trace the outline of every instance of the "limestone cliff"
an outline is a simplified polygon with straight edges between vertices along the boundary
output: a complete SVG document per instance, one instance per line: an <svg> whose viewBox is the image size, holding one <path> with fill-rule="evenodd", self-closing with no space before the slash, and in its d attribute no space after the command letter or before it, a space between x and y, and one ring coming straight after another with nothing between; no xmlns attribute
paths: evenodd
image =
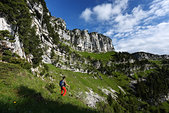
<svg viewBox="0 0 169 113"><path fill-rule="evenodd" d="M57 32L59 34L60 38L69 43L69 45L76 50L80 51L95 52L104 52L113 51L114 49L113 45L112 44L112 40L108 37L103 35L96 32L89 33L87 30L78 30L80 29L68 30L66 28L66 24L63 19L59 18L51 17L51 21L54 28L55 26L55 32Z"/></svg>
<svg viewBox="0 0 169 113"><path fill-rule="evenodd" d="M18 10L15 6L13 10L10 9L12 13L4 12L0 12L0 30L8 30L13 37L15 37L15 41L11 42L8 40L0 40L0 44L5 44L13 53L17 53L20 57L25 59L31 63L35 63L37 67L40 62L52 64L60 68L65 69L71 70L79 72L88 72L84 65L83 67L81 62L85 61L85 65L91 65L88 60L78 57L78 55L69 51L70 47L76 51L99 52L103 52L114 51L114 48L112 44L112 40L110 38L96 32L90 33L86 30L82 31L78 29L71 30L67 30L65 21L60 18L52 17L48 9L44 0L26 0L21 3L17 2L11 6L5 0L3 3L12 8L16 4L18 4L18 7L25 7L21 10L25 10L25 12L20 11L15 14L15 12ZM15 18L10 16L15 15ZM5 11L5 7L3 7Z"/></svg>

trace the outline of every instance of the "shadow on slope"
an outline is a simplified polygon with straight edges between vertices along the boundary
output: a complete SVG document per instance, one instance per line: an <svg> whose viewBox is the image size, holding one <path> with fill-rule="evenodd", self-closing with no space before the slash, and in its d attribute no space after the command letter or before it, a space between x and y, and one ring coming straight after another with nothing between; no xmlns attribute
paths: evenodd
<svg viewBox="0 0 169 113"><path fill-rule="evenodd" d="M63 104L61 100L65 98L63 97L59 97L61 98L57 101L49 100L42 97L41 93L39 93L34 90L24 86L20 86L17 90L17 94L21 101L14 103L16 102L10 103L11 102L7 103L0 102L0 112L3 113L87 113L99 113L95 111L91 111L90 109L84 108L80 108L80 107L69 104Z"/></svg>

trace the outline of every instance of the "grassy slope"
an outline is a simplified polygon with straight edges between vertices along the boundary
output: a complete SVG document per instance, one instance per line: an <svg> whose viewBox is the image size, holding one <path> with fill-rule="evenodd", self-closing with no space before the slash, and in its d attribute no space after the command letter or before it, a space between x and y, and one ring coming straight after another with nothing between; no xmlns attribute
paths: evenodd
<svg viewBox="0 0 169 113"><path fill-rule="evenodd" d="M52 82L50 81L49 77L47 77L43 80L29 73L28 71L24 70L18 66L13 64L2 63L0 62L0 96L0 112L3 113L8 113L17 112L25 113L29 112L38 113L44 113L57 112L64 113L68 112L71 113L90 112L94 112L84 104L81 100L81 99L76 98L77 93L79 92L83 92L88 91L88 88L92 88L97 93L101 94L101 91L97 88L98 86L107 87L111 87L116 90L120 90L117 87L116 83L112 79L108 79L105 75L101 75L103 79L103 80L99 79L95 79L92 77L93 75L78 73L73 72L59 69L51 65L47 65L49 66L49 72L53 79L55 80ZM61 97L60 94L59 80L61 79L60 73L61 73L67 76L67 81L70 86L71 86L69 90L67 95L65 97ZM53 83L55 84L54 92L51 93L46 87L46 85L50 83ZM103 96L105 96L104 93Z"/></svg>
<svg viewBox="0 0 169 113"><path fill-rule="evenodd" d="M70 113L74 113L99 112L92 109L86 106L82 101L85 97L81 98L77 98L78 92L83 92L83 94L90 89L97 93L101 96L107 97L98 87L106 88L110 87L118 92L119 92L118 85L122 86L125 91L128 91L129 85L129 78L121 73L115 72L112 74L117 76L115 77L109 77L100 73L99 74L103 79L102 81L98 75L83 74L83 73L69 71L60 69L50 64L46 65L49 67L49 75L43 79L36 77L27 71L16 65L7 63L0 63L0 112L3 113L19 113L17 112L25 113L29 112L34 113L65 113L69 112ZM109 60L114 53L115 52L110 52L103 54L104 53L98 54L81 52L80 54L85 57L89 56L93 59L102 60L103 62ZM60 91L59 82L62 77L60 76L64 74L67 78L67 83L71 86L68 90L67 96L63 97L60 96ZM157 107L166 111L169 111L168 106L169 102L166 102ZM55 88L51 88L52 92L46 87L53 83ZM151 110L156 111L157 106L151 106ZM117 107L113 105L113 109L117 108L122 105L117 104ZM104 108L104 104L100 109L100 110ZM126 99L121 99L125 102L126 102ZM53 81L49 78L52 77ZM148 71L144 73L150 73ZM131 105L129 103L125 105ZM142 73L139 74L142 75ZM112 108L107 108L110 109Z"/></svg>
<svg viewBox="0 0 169 113"><path fill-rule="evenodd" d="M77 52L84 57L87 57L85 58L90 57L92 59L100 60L105 61L110 61L108 60L112 57L110 56L115 54L115 52L114 51L103 53L95 53L81 52Z"/></svg>
<svg viewBox="0 0 169 113"><path fill-rule="evenodd" d="M74 72L66 70L64 70L57 68L56 67L52 65L47 65L50 67L49 70L50 75L52 75L55 79L56 82L59 83L59 81L61 78L60 74L62 74L66 76L67 77L67 81L69 85L70 84L72 90L74 90L78 91L78 87L79 88L83 89L83 91L88 91L88 88L96 89L97 90L98 85L106 88L107 87L111 87L116 90L118 91L116 81L115 83L113 79L108 79L110 78L106 77L106 75L99 74L103 79L104 80L99 79L99 78L96 74L97 79L94 78L94 75L90 75L85 73ZM56 87L59 87L58 83Z"/></svg>

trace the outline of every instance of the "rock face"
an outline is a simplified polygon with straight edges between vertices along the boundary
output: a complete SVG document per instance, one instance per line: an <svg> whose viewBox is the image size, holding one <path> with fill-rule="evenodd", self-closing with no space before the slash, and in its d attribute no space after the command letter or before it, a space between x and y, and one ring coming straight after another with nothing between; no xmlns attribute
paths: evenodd
<svg viewBox="0 0 169 113"><path fill-rule="evenodd" d="M12 42L14 43L5 40L1 41L6 44L7 47L11 49L14 53L16 53L22 58L26 58L25 55L24 51L22 49L22 45L19 40L19 37L17 33L15 33L14 32L12 25L8 24L6 18L2 17L0 19L0 30L8 30L13 36L15 34L15 42Z"/></svg>
<svg viewBox="0 0 169 113"><path fill-rule="evenodd" d="M9 30L7 31L12 32L11 25L9 25L4 17L0 17L0 30Z"/></svg>
<svg viewBox="0 0 169 113"><path fill-rule="evenodd" d="M90 92L85 92L86 94L85 102L89 107L96 108L96 103L99 102L104 101L105 103L105 98L100 96L96 93L95 93L91 90L88 91Z"/></svg>
<svg viewBox="0 0 169 113"><path fill-rule="evenodd" d="M65 21L63 19L54 17L51 16L48 10L42 1L36 2L33 3L32 0L26 0L27 7L29 8L29 11L31 15L32 21L31 27L35 26L36 30L36 33L41 41L40 47L43 51L42 60L43 63L48 63L50 64L54 62L52 56L51 57L52 50L55 55L54 57L59 61L53 65L65 69L73 70L79 72L83 72L87 73L88 69L80 69L83 67L79 64L86 63L84 64L89 64L89 62L85 59L81 59L77 56L72 53L71 55L66 51L58 47L59 45L54 43L54 38L52 34L51 36L51 31L59 35L57 35L60 40L61 44L67 45L72 48L78 51L97 52L103 52L114 51L114 48L112 44L112 40L108 37L98 33L94 32L90 33L86 30L81 30L77 29L71 30L67 30ZM8 30L14 37L15 35L15 42L11 43L10 42L6 42L6 44L10 47L12 51L18 54L21 58L25 58L30 62L32 62L33 56L32 54L26 55L25 54L23 45L20 41L19 33L18 33L16 28L20 27L18 26L13 26L12 24L8 23L6 19L0 15L0 30ZM138 59L142 59L144 58L148 59L153 58L169 58L168 56L164 56L154 55L146 53L134 53L136 54L131 54ZM101 64L98 60L92 64L97 69L99 69ZM108 63L109 67L113 63ZM48 15L47 19L44 17ZM131 62L133 62L132 59Z"/></svg>
<svg viewBox="0 0 169 113"><path fill-rule="evenodd" d="M157 55L149 53L141 52L137 52L132 54L135 58L140 60L145 59L149 60L149 59L153 60L162 59L169 59L169 55Z"/></svg>
<svg viewBox="0 0 169 113"><path fill-rule="evenodd" d="M103 35L96 32L89 33L87 30L84 30L82 31L78 29L70 30L66 30L66 23L61 18L57 18L53 17L51 19L53 23L52 24L53 26L57 26L57 29L56 27L55 32L57 32L59 34L60 38L69 43L70 46L71 44L71 47L79 51L96 52L104 52L113 51L114 49L113 45L112 44L112 40L108 37Z"/></svg>
<svg viewBox="0 0 169 113"><path fill-rule="evenodd" d="M26 3L30 13L32 21L31 26L32 28L35 27L36 33L40 40L41 41L39 46L42 50L43 53L41 57L42 57L42 62L55 65L57 67L64 69L71 70L77 72L88 73L88 69L86 67L89 65L91 65L86 59L80 58L76 54L72 53L70 54L62 48L66 47L60 47L58 46L66 45L77 51L96 52L103 52L114 51L114 48L112 44L112 40L110 38L96 32L90 33L86 30L81 30L77 29L71 30L67 30L65 21L63 19L54 17L51 16L43 0L42 1L32 2L32 0L26 0ZM14 52L18 54L21 58L24 58L31 63L33 62L34 57L32 53L26 54L24 50L25 50L24 45L21 41L23 39L20 39L18 31L17 31L20 26L13 25L6 20L6 18L1 15L0 16L0 30L8 30L11 34L11 35L15 37L15 42L10 42L6 40L5 41L6 45ZM54 42L54 38L55 38L58 37L59 39L59 44ZM81 67L82 63L84 64L85 62L85 66ZM52 52L54 53L54 56L51 56ZM99 67L99 63L97 63L96 66Z"/></svg>

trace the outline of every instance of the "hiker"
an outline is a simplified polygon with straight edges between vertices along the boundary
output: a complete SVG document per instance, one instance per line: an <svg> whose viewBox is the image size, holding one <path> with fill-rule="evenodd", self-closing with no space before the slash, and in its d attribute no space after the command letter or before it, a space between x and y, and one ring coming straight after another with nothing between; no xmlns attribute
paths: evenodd
<svg viewBox="0 0 169 113"><path fill-rule="evenodd" d="M59 84L61 88L61 95L64 96L66 95L66 86L69 86L70 87L66 82L65 78L67 77L63 76L62 79ZM64 89L64 94L63 92Z"/></svg>

